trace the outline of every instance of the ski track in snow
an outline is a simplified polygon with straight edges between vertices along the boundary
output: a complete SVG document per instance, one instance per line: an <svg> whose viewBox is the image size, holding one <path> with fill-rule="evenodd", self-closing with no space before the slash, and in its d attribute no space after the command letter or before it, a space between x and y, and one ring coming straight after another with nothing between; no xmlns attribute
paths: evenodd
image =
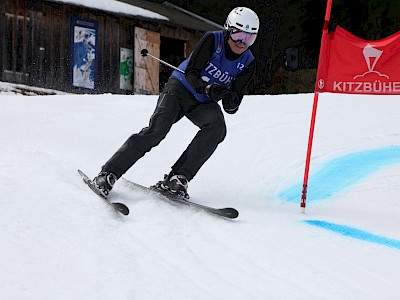
<svg viewBox="0 0 400 300"><path fill-rule="evenodd" d="M92 178L99 171L101 166L131 134L146 126L157 100L156 96L68 95L30 97L2 95L0 112L2 145L0 152L0 187L2 191L0 275L3 299L211 299L396 299L400 293L397 281L400 274L399 223L399 170L398 97L353 96L324 94L320 96L309 184L309 200L305 216L299 213L300 196L312 101L312 94L271 96L247 96L235 116L226 115L228 134L225 140L191 183L189 189L193 201L216 207L236 207L240 213L237 220L225 220L187 207L175 206L129 188L123 181L118 181L109 199L125 203L132 211L127 218L114 212L85 186L77 172L78 167ZM185 119L175 125L165 140L137 163L124 177L144 185L150 185L160 180L194 136L198 129Z"/></svg>

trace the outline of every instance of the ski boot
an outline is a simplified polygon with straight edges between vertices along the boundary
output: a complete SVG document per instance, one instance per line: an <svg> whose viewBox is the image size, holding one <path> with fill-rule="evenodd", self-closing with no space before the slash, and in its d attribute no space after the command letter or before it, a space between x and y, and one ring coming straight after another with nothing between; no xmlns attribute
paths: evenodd
<svg viewBox="0 0 400 300"><path fill-rule="evenodd" d="M187 192L188 185L188 181L184 175L181 175L177 174L173 171L171 171L168 175L164 175L164 180L157 183L156 186L159 189L170 192L171 193L179 196L183 198L184 199L189 199L189 196Z"/></svg>
<svg viewBox="0 0 400 300"><path fill-rule="evenodd" d="M93 180L93 182L102 194L103 196L107 197L113 186L117 180L116 174L104 172L100 172Z"/></svg>

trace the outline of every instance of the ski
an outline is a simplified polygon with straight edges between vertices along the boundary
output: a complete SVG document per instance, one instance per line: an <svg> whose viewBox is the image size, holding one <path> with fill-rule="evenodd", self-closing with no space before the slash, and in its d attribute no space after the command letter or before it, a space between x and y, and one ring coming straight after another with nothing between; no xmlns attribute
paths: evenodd
<svg viewBox="0 0 400 300"><path fill-rule="evenodd" d="M93 181L84 173L80 170L78 170L78 172L82 178L85 184L95 193L100 197L109 205L115 210L120 213L124 215L128 215L129 213L129 208L124 204L116 202L111 202L107 197L103 195L100 191L95 185Z"/></svg>
<svg viewBox="0 0 400 300"><path fill-rule="evenodd" d="M234 219L238 217L239 213L236 209L232 208L216 208L203 205L190 201L182 197L160 189L155 186L147 187L123 178L123 179L127 185L134 189L138 189L148 194L151 194L156 196L162 200L175 204L180 204L188 206L194 208L219 216L227 218Z"/></svg>

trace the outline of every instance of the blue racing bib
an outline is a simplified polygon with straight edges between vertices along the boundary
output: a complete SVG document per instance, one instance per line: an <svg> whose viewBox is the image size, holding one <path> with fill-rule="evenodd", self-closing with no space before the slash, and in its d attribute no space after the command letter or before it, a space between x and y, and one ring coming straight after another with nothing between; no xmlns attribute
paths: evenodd
<svg viewBox="0 0 400 300"><path fill-rule="evenodd" d="M229 87L232 83L238 74L240 74L246 66L250 64L254 59L254 57L250 50L245 51L239 58L233 61L228 60L225 56L225 48L223 31L216 31L211 33L213 33L215 37L215 41L214 50L210 60L207 63L205 67L201 72L201 79L209 84L215 83ZM197 93L192 86L188 83L184 74L175 70L171 75L178 78L188 91L194 95L198 101L203 103L208 101L213 100L204 94ZM191 55L179 65L179 69L185 71Z"/></svg>

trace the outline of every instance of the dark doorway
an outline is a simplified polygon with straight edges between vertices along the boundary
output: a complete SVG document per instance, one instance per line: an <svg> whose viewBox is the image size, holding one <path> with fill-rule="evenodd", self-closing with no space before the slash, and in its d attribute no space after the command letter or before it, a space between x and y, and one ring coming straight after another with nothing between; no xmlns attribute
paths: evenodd
<svg viewBox="0 0 400 300"><path fill-rule="evenodd" d="M167 62L173 66L178 67L181 62L185 59L184 55L185 51L185 41L181 40L164 37L161 36L160 53L160 59ZM173 69L161 63L160 65L159 78L159 84L160 90L161 92L165 84L172 73Z"/></svg>

